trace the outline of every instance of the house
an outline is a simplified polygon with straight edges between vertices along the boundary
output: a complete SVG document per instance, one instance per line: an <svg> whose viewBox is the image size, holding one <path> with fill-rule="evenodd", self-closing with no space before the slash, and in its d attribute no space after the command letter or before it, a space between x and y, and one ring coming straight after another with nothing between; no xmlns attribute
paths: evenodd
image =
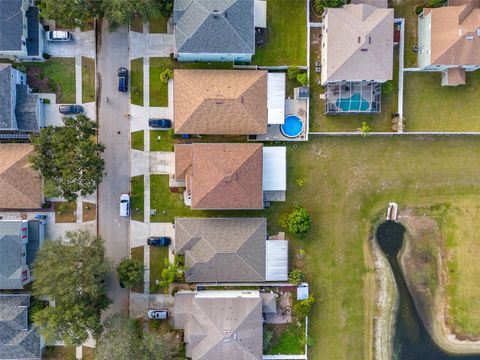
<svg viewBox="0 0 480 360"><path fill-rule="evenodd" d="M229 61L250 62L255 52L255 9L254 0L225 0L221 1L209 0L175 0L173 12L175 57L180 61Z"/></svg>
<svg viewBox="0 0 480 360"><path fill-rule="evenodd" d="M0 294L0 359L10 360L14 359L33 360L40 360L42 357L42 350L44 346L44 342L33 327L29 325L28 316L28 309L30 305L30 294Z"/></svg>
<svg viewBox="0 0 480 360"><path fill-rule="evenodd" d="M32 169L29 163L29 158L33 153L34 149L31 144L0 143L0 209L40 209L43 201L42 180L39 172Z"/></svg>
<svg viewBox="0 0 480 360"><path fill-rule="evenodd" d="M188 282L214 283L288 281L288 241L281 236L269 239L267 235L267 220L263 218L175 218L175 253L184 255L186 268L185 279Z"/></svg>
<svg viewBox="0 0 480 360"><path fill-rule="evenodd" d="M184 341L186 345L186 356L194 360L243 360L250 359L255 360L262 359L263 349L263 327L262 308L264 300L269 300L261 296L260 292L256 290L229 290L224 291L180 291L175 294L174 303L174 328L184 330Z"/></svg>
<svg viewBox="0 0 480 360"><path fill-rule="evenodd" d="M224 144L196 143L194 144L180 144L175 146L175 181L186 188L183 201L193 209L263 209L265 201L284 201L286 193L286 147L276 147L272 150L264 151L262 144L252 143L230 143Z"/></svg>
<svg viewBox="0 0 480 360"><path fill-rule="evenodd" d="M480 69L480 0L449 0L448 6L437 8L424 8L418 19L418 67L425 71L442 71L442 86L448 86L464 85L466 81L466 72Z"/></svg>
<svg viewBox="0 0 480 360"><path fill-rule="evenodd" d="M34 5L34 0L0 0L0 58L7 58L11 60L21 60L26 61L43 60L44 45L45 37L43 28L39 21L39 9Z"/></svg>
<svg viewBox="0 0 480 360"><path fill-rule="evenodd" d="M0 220L0 290L10 290L21 289L32 280L31 272L31 268L38 250L43 243L44 239L44 223L37 220Z"/></svg>
<svg viewBox="0 0 480 360"><path fill-rule="evenodd" d="M13 68L10 64L0 64L0 92L2 95L0 98L0 132L10 132L14 131L27 132L38 132L40 128L44 126L44 105L38 94L32 93L27 84L27 78L26 74Z"/></svg>
<svg viewBox="0 0 480 360"><path fill-rule="evenodd" d="M321 63L321 84L326 87L325 96L325 114L377 113L381 111L381 84L393 78L393 63L394 13L393 9L387 9L387 0L358 0L339 8L329 8L324 11L323 17Z"/></svg>

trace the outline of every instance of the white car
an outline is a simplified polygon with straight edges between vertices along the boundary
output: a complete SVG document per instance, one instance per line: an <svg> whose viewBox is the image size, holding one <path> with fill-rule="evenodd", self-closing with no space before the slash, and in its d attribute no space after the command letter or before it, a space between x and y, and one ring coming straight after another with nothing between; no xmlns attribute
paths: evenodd
<svg viewBox="0 0 480 360"><path fill-rule="evenodd" d="M148 310L147 315L149 319L160 320L164 320L168 318L168 310Z"/></svg>
<svg viewBox="0 0 480 360"><path fill-rule="evenodd" d="M129 217L130 213L130 196L127 194L122 194L120 198L120 216L123 217Z"/></svg>
<svg viewBox="0 0 480 360"><path fill-rule="evenodd" d="M72 40L72 36L70 32L64 31L49 31L47 34L47 40L53 42L67 42Z"/></svg>

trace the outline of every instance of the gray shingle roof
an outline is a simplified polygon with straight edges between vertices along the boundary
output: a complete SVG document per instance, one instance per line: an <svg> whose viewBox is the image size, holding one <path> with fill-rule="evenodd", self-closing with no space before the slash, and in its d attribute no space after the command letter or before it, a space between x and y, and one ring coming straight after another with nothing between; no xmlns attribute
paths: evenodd
<svg viewBox="0 0 480 360"><path fill-rule="evenodd" d="M187 268L185 275L187 282L234 282L265 281L267 222L265 218L176 218L175 223L175 249L178 254L184 254Z"/></svg>
<svg viewBox="0 0 480 360"><path fill-rule="evenodd" d="M27 85L16 85L16 92L17 102L15 110L17 124L19 130L28 131L39 131L37 111L36 111L39 95L34 93L29 93Z"/></svg>
<svg viewBox="0 0 480 360"><path fill-rule="evenodd" d="M262 358L263 347L262 326L262 300L256 291L250 291L244 296L239 297L237 291L206 291L201 293L181 292L175 293L174 310L174 320L175 328L184 328L184 338L186 345L186 356L196 360L257 360Z"/></svg>
<svg viewBox="0 0 480 360"><path fill-rule="evenodd" d="M11 51L16 51L21 50L22 46L21 39L23 32L23 14L21 10L22 0L0 0L0 50Z"/></svg>
<svg viewBox="0 0 480 360"><path fill-rule="evenodd" d="M28 307L30 304L30 295L26 294L11 295L11 294L0 295L0 359L41 359L41 345L40 338L36 331L28 326Z"/></svg>
<svg viewBox="0 0 480 360"><path fill-rule="evenodd" d="M11 73L12 69L10 64L0 64L0 122L0 129L12 129L12 108L11 85Z"/></svg>
<svg viewBox="0 0 480 360"><path fill-rule="evenodd" d="M175 44L178 53L229 53L254 54L255 50L254 17L254 0L176 0L174 4Z"/></svg>

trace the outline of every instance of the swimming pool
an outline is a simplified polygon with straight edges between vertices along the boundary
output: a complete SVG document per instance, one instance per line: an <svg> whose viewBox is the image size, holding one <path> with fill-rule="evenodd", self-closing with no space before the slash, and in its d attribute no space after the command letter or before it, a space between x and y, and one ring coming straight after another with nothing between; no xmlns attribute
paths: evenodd
<svg viewBox="0 0 480 360"><path fill-rule="evenodd" d="M293 114L285 116L285 120L284 123L280 126L280 130L285 137L292 138L298 137L302 132L303 130L303 123L300 118L299 116Z"/></svg>
<svg viewBox="0 0 480 360"><path fill-rule="evenodd" d="M346 112L351 111L365 111L369 109L370 105L370 103L362 97L359 93L355 93L349 98L338 98L336 101L336 106L340 108L341 108L341 110Z"/></svg>

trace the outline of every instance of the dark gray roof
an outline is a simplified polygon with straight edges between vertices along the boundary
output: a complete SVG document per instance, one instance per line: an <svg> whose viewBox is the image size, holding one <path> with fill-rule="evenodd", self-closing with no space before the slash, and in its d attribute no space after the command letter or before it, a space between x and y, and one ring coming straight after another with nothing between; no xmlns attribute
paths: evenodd
<svg viewBox="0 0 480 360"><path fill-rule="evenodd" d="M0 122L0 129L12 129L12 105L11 82L11 76L12 68L10 64L0 64Z"/></svg>
<svg viewBox="0 0 480 360"><path fill-rule="evenodd" d="M175 223L175 249L178 254L184 254L187 270L185 274L186 281L191 282L260 282L265 281L266 265L266 251L267 221L263 218L176 218Z"/></svg>
<svg viewBox="0 0 480 360"><path fill-rule="evenodd" d="M22 221L14 221L2 220L0 223L0 289L23 289L22 276L22 250L23 252L21 233ZM40 245L40 222L35 220L28 221L28 242L26 247L27 257L27 265L30 265L33 261Z"/></svg>
<svg viewBox="0 0 480 360"><path fill-rule="evenodd" d="M39 52L39 8L32 6L28 8L26 13L28 34L26 45L27 47L27 52L28 56L35 56L40 55Z"/></svg>
<svg viewBox="0 0 480 360"><path fill-rule="evenodd" d="M254 54L255 50L254 17L254 0L176 0L174 4L175 44L178 53L229 53Z"/></svg>
<svg viewBox="0 0 480 360"><path fill-rule="evenodd" d="M37 112L36 112L39 95L34 93L29 93L27 85L16 85L16 92L17 102L15 111L18 130L27 131L38 131L39 129Z"/></svg>
<svg viewBox="0 0 480 360"><path fill-rule="evenodd" d="M0 295L0 359L41 359L41 345L40 338L34 329L28 327L28 307L30 304L30 295L26 294L20 294L16 295L8 294Z"/></svg>
<svg viewBox="0 0 480 360"><path fill-rule="evenodd" d="M0 0L0 50L11 51L16 51L21 50L22 46L21 39L23 31L23 14L21 10L22 0Z"/></svg>

